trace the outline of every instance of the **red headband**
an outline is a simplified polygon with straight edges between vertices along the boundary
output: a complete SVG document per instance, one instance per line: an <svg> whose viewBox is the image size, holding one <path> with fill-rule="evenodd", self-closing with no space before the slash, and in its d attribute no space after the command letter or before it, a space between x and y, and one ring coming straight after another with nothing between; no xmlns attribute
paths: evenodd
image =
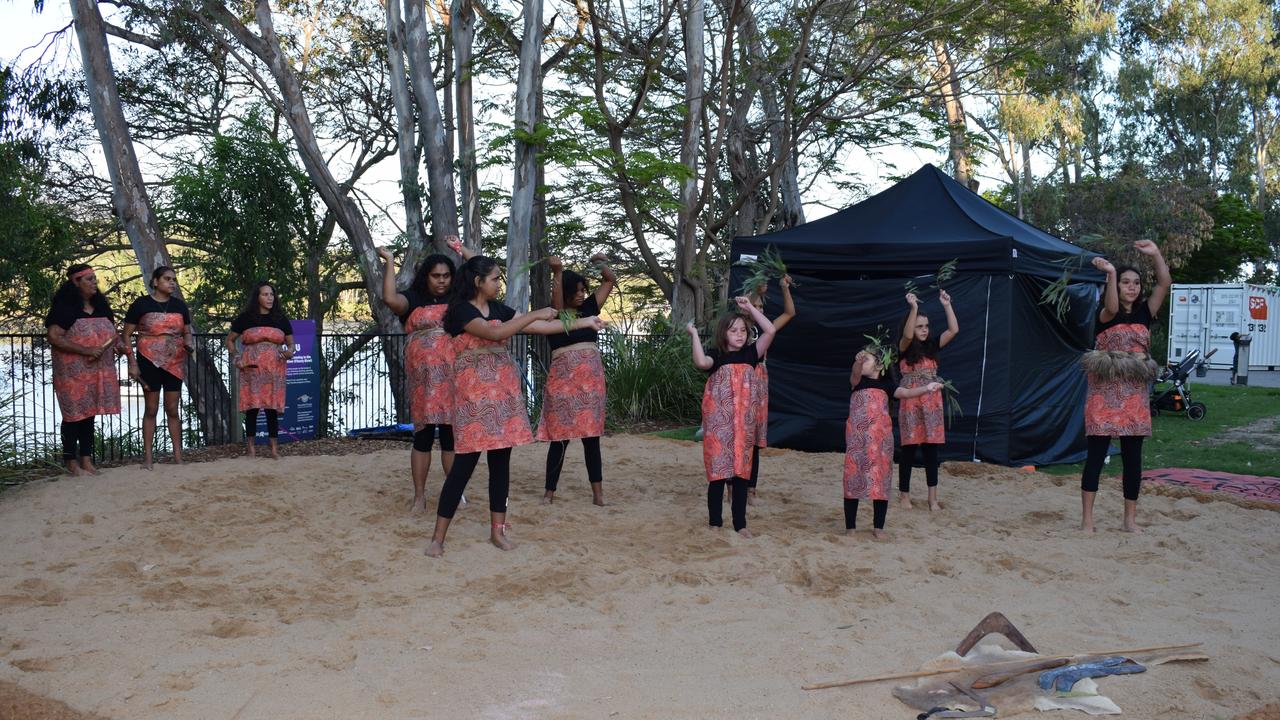
<svg viewBox="0 0 1280 720"><path fill-rule="evenodd" d="M89 267L76 272L71 275L70 280L75 281L86 275L94 272L93 268Z"/></svg>

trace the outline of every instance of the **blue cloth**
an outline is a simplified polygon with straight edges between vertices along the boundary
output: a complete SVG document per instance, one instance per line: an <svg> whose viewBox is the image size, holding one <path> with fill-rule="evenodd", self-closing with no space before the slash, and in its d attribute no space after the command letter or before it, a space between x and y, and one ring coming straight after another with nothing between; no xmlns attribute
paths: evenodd
<svg viewBox="0 0 1280 720"><path fill-rule="evenodd" d="M1063 693L1069 692L1076 682L1085 678L1095 678L1113 675L1141 673L1147 670L1144 666L1120 656L1113 656L1100 661L1069 665L1045 671L1039 676L1038 683L1042 690L1053 688L1056 692Z"/></svg>

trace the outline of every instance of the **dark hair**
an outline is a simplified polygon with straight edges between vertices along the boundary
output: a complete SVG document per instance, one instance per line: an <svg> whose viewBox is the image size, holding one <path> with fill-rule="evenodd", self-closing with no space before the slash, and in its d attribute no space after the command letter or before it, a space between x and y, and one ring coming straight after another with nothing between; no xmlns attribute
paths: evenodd
<svg viewBox="0 0 1280 720"><path fill-rule="evenodd" d="M1145 289L1145 280L1142 271L1131 265L1123 265L1116 267L1115 275L1117 284L1117 292L1118 290L1119 280L1122 274L1126 272L1131 272L1137 275L1139 282L1139 293L1138 298L1133 302L1137 303L1141 301L1143 296L1143 292Z"/></svg>
<svg viewBox="0 0 1280 720"><path fill-rule="evenodd" d="M56 313L62 311L74 312L82 303L79 290L70 278L76 274L92 267L87 264L79 263L70 266L66 272L67 279L57 288L51 299L51 309ZM97 313L106 315L114 322L115 318L114 314L105 295L99 290L89 298L90 303Z"/></svg>
<svg viewBox="0 0 1280 720"><path fill-rule="evenodd" d="M429 255L419 264L409 287L413 290L427 296L431 295L428 280L429 273L438 265L443 264L448 268L451 277L458 273L452 260L443 254L434 253ZM451 291L446 290L446 295Z"/></svg>
<svg viewBox="0 0 1280 720"><path fill-rule="evenodd" d="M487 277L498 265L497 261L492 258L482 255L476 255L462 264L453 281L452 297L449 305L459 304L471 301L477 294L476 281Z"/></svg>
<svg viewBox="0 0 1280 720"><path fill-rule="evenodd" d="M562 299L567 308L572 298L576 293L578 286L582 285L586 293L590 294L591 290L585 278L581 275L573 271L564 271L562 275Z"/></svg>
<svg viewBox="0 0 1280 720"><path fill-rule="evenodd" d="M728 352L727 333L734 321L738 320L742 320L744 324L744 328L750 328L751 324L749 319L740 313L735 311L729 311L720 315L717 321L712 339L714 345L720 353Z"/></svg>
<svg viewBox="0 0 1280 720"><path fill-rule="evenodd" d="M154 283L166 272L173 272L176 279L176 271L172 266L162 265L155 268L152 273L149 285L150 287L154 287Z"/></svg>
<svg viewBox="0 0 1280 720"><path fill-rule="evenodd" d="M910 364L915 364L925 358L936 359L939 351L938 339L932 331L925 341L921 342L914 337L914 327L907 328L906 323L912 313L908 312L900 324L901 332L899 337L910 337L910 342L906 350L901 353L901 359ZM924 313L917 310L917 318L922 317L929 318Z"/></svg>
<svg viewBox="0 0 1280 720"><path fill-rule="evenodd" d="M262 279L256 283L248 293L240 314L243 317L252 317L260 314L258 300L260 290L264 287L270 287L275 297L275 301L268 313L268 317L274 322L278 323L285 319L280 295L274 283Z"/></svg>

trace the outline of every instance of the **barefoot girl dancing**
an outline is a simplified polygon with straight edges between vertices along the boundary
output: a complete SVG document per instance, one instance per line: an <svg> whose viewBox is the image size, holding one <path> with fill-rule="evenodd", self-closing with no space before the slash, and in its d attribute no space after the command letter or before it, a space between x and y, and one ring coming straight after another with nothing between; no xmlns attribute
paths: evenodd
<svg viewBox="0 0 1280 720"><path fill-rule="evenodd" d="M937 495L939 461L938 449L945 441L943 399L940 393L930 393L902 401L899 405L899 427L901 450L899 469L899 499L902 507L910 509L910 479L918 447L923 455L930 511L941 510ZM948 292L940 289L939 298L947 318L947 328L936 339L931 333L928 317L919 311L919 301L914 293L908 293L905 298L910 307L899 342L901 386L908 389L921 387L934 381L937 376L937 355L958 333L958 324Z"/></svg>

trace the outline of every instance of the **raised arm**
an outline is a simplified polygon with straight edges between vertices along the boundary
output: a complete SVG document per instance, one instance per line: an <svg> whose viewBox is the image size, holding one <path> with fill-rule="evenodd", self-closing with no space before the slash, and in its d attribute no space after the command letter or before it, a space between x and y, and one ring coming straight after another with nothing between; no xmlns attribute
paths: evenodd
<svg viewBox="0 0 1280 720"><path fill-rule="evenodd" d="M784 275L780 282L784 305L783 313L773 320L775 331L779 331L796 316L796 312L791 290L792 281L789 275Z"/></svg>
<svg viewBox="0 0 1280 720"><path fill-rule="evenodd" d="M389 249L380 247L376 251L384 262L383 273L382 300L397 316L402 315L408 310L409 300L397 291L395 284L395 277L396 273L394 257Z"/></svg>
<svg viewBox="0 0 1280 720"><path fill-rule="evenodd" d="M459 237L455 235L447 235L445 238L446 245L463 259L464 262L469 260L477 254L474 251L464 246Z"/></svg>
<svg viewBox="0 0 1280 720"><path fill-rule="evenodd" d="M696 328L693 322L689 322L686 326L686 331L691 335L693 364L700 370L704 371L708 370L712 367L713 362L706 354Z"/></svg>
<svg viewBox="0 0 1280 720"><path fill-rule="evenodd" d="M616 285L617 279L616 275L607 263L607 257L602 253L597 253L590 258L591 262L599 264L602 280L594 293L596 300L598 306L603 309L607 299Z"/></svg>
<svg viewBox="0 0 1280 720"><path fill-rule="evenodd" d="M555 318L557 314L553 308L548 307L535 310L529 313L518 315L509 320L494 326L480 317L473 318L464 327L465 332L490 341L503 341L523 330L532 323L542 320L550 320ZM564 331L562 326L559 331Z"/></svg>
<svg viewBox="0 0 1280 720"><path fill-rule="evenodd" d="M539 320L529 324L525 329L527 333L543 335L550 335L567 333L564 324L556 320ZM579 317L570 325L570 331L584 329L589 329L599 331L604 329L606 324L599 316Z"/></svg>
<svg viewBox="0 0 1280 720"><path fill-rule="evenodd" d="M864 374L864 364L869 354L865 351L859 351L855 356L851 370L850 379L850 386L851 390L856 387L861 380Z"/></svg>
<svg viewBox="0 0 1280 720"><path fill-rule="evenodd" d="M943 331L939 338L939 348L946 346L959 332L958 322L952 306L950 295L944 290L940 290L939 296L940 301L943 306L947 321L947 329Z"/></svg>
<svg viewBox="0 0 1280 720"><path fill-rule="evenodd" d="M906 293L906 300L910 307L909 314L904 324L899 342L899 352L905 352L909 347L914 337L914 326L916 322L918 314L918 299L914 293Z"/></svg>
<svg viewBox="0 0 1280 720"><path fill-rule="evenodd" d="M913 388L905 388L899 387L895 390L894 397L900 399L905 399L919 397L926 394L940 391L943 387L941 383L935 382L931 382L924 386Z"/></svg>
<svg viewBox="0 0 1280 720"><path fill-rule="evenodd" d="M564 308L563 287L563 265L561 259L557 256L549 256L547 262L552 271L551 292L551 307L557 310L561 310Z"/></svg>
<svg viewBox="0 0 1280 720"><path fill-rule="evenodd" d="M1159 311L1168 295L1171 287L1172 281L1170 270L1159 248L1152 240L1141 240L1134 243L1136 249L1143 254L1151 258L1155 268L1156 284L1152 290L1147 301L1150 312L1153 317L1157 316Z"/></svg>
<svg viewBox="0 0 1280 720"><path fill-rule="evenodd" d="M734 298L739 310L748 315L757 325L760 330L760 334L756 341L756 352L758 357L763 357L767 352L776 333L773 323L751 304L748 298L744 296Z"/></svg>
<svg viewBox="0 0 1280 720"><path fill-rule="evenodd" d="M1119 305L1116 270L1114 266L1104 258L1100 256L1091 260L1094 267L1105 273L1106 277L1103 299L1103 307L1099 310L1098 321L1105 323L1113 319L1119 313Z"/></svg>

